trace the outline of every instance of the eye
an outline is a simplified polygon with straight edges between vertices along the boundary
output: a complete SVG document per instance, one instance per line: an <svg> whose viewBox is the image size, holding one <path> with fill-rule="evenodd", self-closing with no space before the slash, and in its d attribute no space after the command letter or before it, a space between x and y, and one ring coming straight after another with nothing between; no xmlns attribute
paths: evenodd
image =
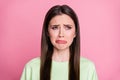
<svg viewBox="0 0 120 80"><path fill-rule="evenodd" d="M53 25L52 24L51 29L56 30L58 29L58 26L57 25Z"/></svg>
<svg viewBox="0 0 120 80"><path fill-rule="evenodd" d="M65 29L68 30L70 30L72 28L71 25L65 25Z"/></svg>

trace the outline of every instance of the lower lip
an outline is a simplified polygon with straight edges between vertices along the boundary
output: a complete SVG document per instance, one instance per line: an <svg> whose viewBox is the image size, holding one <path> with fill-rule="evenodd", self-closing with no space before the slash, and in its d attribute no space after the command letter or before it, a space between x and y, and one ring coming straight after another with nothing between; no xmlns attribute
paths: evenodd
<svg viewBox="0 0 120 80"><path fill-rule="evenodd" d="M68 42L64 40L56 40L56 43L61 44L66 44Z"/></svg>

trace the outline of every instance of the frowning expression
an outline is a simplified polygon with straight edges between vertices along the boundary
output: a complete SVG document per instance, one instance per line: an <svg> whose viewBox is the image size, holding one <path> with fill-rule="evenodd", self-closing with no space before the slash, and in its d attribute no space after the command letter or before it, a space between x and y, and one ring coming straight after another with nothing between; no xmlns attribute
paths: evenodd
<svg viewBox="0 0 120 80"><path fill-rule="evenodd" d="M50 40L55 49L60 49L58 50L63 49L68 49L72 43L74 38L75 38L76 34L75 33L75 25L72 19L72 18L65 14L60 14L62 15L58 15L52 18L49 23L48 30Z"/></svg>

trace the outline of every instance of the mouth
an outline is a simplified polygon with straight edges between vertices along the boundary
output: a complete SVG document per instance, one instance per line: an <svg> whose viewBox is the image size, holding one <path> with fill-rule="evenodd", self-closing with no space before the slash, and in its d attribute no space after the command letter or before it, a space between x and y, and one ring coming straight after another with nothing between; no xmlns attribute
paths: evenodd
<svg viewBox="0 0 120 80"><path fill-rule="evenodd" d="M56 40L55 42L59 44L66 44L68 42L64 40Z"/></svg>

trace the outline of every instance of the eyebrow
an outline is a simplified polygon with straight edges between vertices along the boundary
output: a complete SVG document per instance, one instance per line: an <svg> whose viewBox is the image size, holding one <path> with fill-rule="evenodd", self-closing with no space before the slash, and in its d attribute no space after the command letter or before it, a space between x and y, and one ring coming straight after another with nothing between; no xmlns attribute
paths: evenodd
<svg viewBox="0 0 120 80"><path fill-rule="evenodd" d="M72 25L70 24L63 24L64 26L68 26L68 25L72 27ZM56 25L49 25L52 26L61 26L58 24L54 24Z"/></svg>
<svg viewBox="0 0 120 80"><path fill-rule="evenodd" d="M59 24L57 25L49 25L50 27L55 26L59 26Z"/></svg>
<svg viewBox="0 0 120 80"><path fill-rule="evenodd" d="M71 26L72 28L72 25L70 24L64 24L64 26Z"/></svg>

